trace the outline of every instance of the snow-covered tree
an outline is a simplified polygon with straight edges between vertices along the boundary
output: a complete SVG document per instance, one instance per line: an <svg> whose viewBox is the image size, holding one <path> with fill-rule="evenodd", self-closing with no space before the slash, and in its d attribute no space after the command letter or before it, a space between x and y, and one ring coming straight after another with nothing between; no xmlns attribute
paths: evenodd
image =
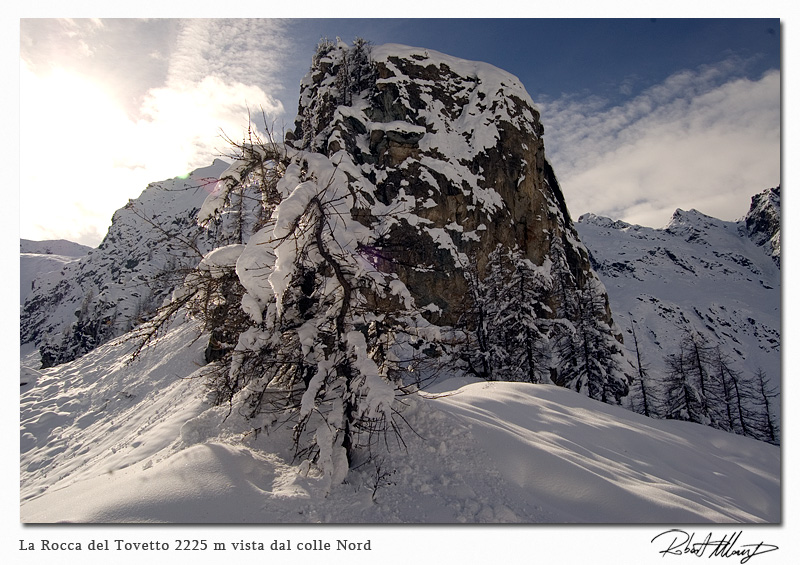
<svg viewBox="0 0 800 565"><path fill-rule="evenodd" d="M502 282L502 291L490 293L495 303L494 332L501 347L498 356L498 372L504 380L538 383L549 381L550 345L546 332L549 326L546 314L549 309L544 302L550 291L550 279L544 268L536 266L528 259L523 256L518 248L496 250L498 267L493 268L490 273L497 272L501 275L494 278Z"/></svg>
<svg viewBox="0 0 800 565"><path fill-rule="evenodd" d="M624 355L621 343L614 338L612 329L604 319L608 307L605 293L599 280L593 277L587 279L582 289L577 291L574 296L566 295L567 303L558 308L566 315L572 314L572 318L561 318L553 325L551 333L554 337L554 372L557 378L556 383L585 394L594 399L610 403L618 403L629 391L629 377L623 370ZM555 289L563 288L558 276L555 280ZM564 290L559 290L558 294L565 295Z"/></svg>
<svg viewBox="0 0 800 565"><path fill-rule="evenodd" d="M604 402L617 403L629 392L629 377L622 371L623 351L604 318L608 308L605 292L599 279L588 277L582 289L575 291L575 278L570 270L561 243L555 243L554 270L536 266L516 249L509 249L499 245L487 256L483 278L478 275L477 262L473 260L468 271L469 277L470 305L462 322L472 337L464 351L470 372L487 379L533 382L551 382L552 371L556 374L555 382ZM560 317L552 320L552 303Z"/></svg>
<svg viewBox="0 0 800 565"><path fill-rule="evenodd" d="M351 105L354 96L359 96L372 85L374 72L374 68L369 59L371 47L370 43L362 38L356 38L350 48L341 50L339 57L339 66L336 76L336 86L338 93L337 102L341 105Z"/></svg>
<svg viewBox="0 0 800 565"><path fill-rule="evenodd" d="M544 302L550 290L550 279L543 269L534 265L529 259L524 258L516 248L509 255L511 265L505 298L499 309L497 326L501 329L507 353L503 370L509 380L537 383L549 382L549 369L551 353L549 340L546 334L548 325L546 321L549 308Z"/></svg>
<svg viewBox="0 0 800 565"><path fill-rule="evenodd" d="M522 256L518 248L508 249L499 244L487 257L484 277L478 276L477 261L473 259L467 270L468 276L470 305L462 319L462 324L471 337L463 349L470 373L491 380L521 381L534 383L549 382L550 343L546 333L549 323L544 315L548 307L543 303L549 292L549 277L544 271Z"/></svg>
<svg viewBox="0 0 800 565"><path fill-rule="evenodd" d="M603 314L607 307L606 296L601 289L601 283L596 278L589 278L580 293L577 302L578 309L574 335L575 343L573 351L577 352L577 356L569 360L574 368L570 379L571 387L580 392L583 386L587 387L589 397L609 403L618 403L623 396L627 395L629 389L628 378L622 373L621 362L622 357L621 344L612 338L610 329L603 319Z"/></svg>

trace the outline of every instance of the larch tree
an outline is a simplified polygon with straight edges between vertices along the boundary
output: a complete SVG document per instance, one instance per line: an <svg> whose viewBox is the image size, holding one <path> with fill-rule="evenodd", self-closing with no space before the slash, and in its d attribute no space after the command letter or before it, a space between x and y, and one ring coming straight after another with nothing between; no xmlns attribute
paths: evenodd
<svg viewBox="0 0 800 565"><path fill-rule="evenodd" d="M644 359L640 348L638 336L636 332L635 322L631 319L630 326L630 333L633 340L633 347L636 363L636 377L632 383L630 396L631 404L631 408L635 411L648 417L658 417L658 410L659 402L649 372L649 366Z"/></svg>
<svg viewBox="0 0 800 565"><path fill-rule="evenodd" d="M752 398L754 407L751 428L755 437L775 445L780 445L780 426L775 414L775 405L778 401L779 395L776 388L769 384L767 375L763 369L759 368L753 377L750 393Z"/></svg>

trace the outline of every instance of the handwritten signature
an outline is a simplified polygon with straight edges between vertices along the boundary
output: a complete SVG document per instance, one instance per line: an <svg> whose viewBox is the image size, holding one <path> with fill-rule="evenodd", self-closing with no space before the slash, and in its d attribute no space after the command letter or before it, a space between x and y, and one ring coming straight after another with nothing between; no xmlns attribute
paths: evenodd
<svg viewBox="0 0 800 565"><path fill-rule="evenodd" d="M739 563L746 564L751 558L777 550L779 546L768 544L763 542L744 544L739 541L742 534L741 530L729 535L724 535L718 539L712 539L711 532L701 541L695 541L695 534L676 529L671 529L655 536L651 541L651 545L660 539L659 543L666 543L667 547L658 552L664 557L668 555L675 555L703 557L740 558Z"/></svg>

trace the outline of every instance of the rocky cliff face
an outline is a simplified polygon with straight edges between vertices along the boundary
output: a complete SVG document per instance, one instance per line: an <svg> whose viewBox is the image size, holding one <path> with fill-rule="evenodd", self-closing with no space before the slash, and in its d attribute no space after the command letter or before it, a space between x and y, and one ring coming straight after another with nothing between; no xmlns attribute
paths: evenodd
<svg viewBox="0 0 800 565"><path fill-rule="evenodd" d="M781 246L780 241L781 222L780 193L780 186L768 189L752 197L750 210L744 219L743 232L757 245L761 247L772 257L774 262L780 267Z"/></svg>
<svg viewBox="0 0 800 565"><path fill-rule="evenodd" d="M396 45L372 47L361 41L349 46L342 42L321 44L302 83L296 126L283 143L258 143L241 147L241 158L231 167L200 212L201 221L210 221L229 209L239 192L259 184L269 218L239 252L235 270L244 289L241 306L259 326L260 339L247 329L234 350L263 355L261 347L275 334L303 346L298 365L312 367L336 363L338 373L349 373L329 353L337 348L359 359L362 350L379 351L400 347L398 334L414 334L421 340L419 327L437 328L436 336L451 335L447 345L404 344L418 351L455 347L453 370L462 368L485 378L554 382L608 402L627 394L622 336L612 319L606 292L590 265L589 256L575 231L554 173L545 157L542 125L534 104L517 78L488 64L461 60L428 50ZM322 349L311 345L317 335L329 336ZM281 173L259 177L260 163L269 163L267 170ZM379 354L381 364L404 354ZM364 333L365 344L354 345L355 333Z"/></svg>

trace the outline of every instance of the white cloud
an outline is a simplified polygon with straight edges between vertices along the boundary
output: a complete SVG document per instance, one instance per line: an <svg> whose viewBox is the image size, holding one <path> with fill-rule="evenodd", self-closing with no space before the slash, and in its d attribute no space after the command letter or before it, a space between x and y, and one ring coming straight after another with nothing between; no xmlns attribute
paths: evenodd
<svg viewBox="0 0 800 565"><path fill-rule="evenodd" d="M572 214L576 217L588 211L658 228L665 225L676 208L694 208L722 219L733 220L745 214L752 194L780 183L780 74L773 70L758 80L732 77L738 63L731 60L716 66L678 73L622 105L609 107L600 99L567 97L541 105L547 152L557 174Z"/></svg>
<svg viewBox="0 0 800 565"><path fill-rule="evenodd" d="M101 86L76 75L58 71L40 78L23 67L21 78L23 95L20 110L21 219L22 237L33 239L66 238L92 245L98 244L108 225L114 211L139 194L151 182L173 177L208 164L228 150L221 131L235 139L247 128L247 105L273 113L282 111L281 105L256 86L241 84L227 84L214 77L207 77L199 83L151 90L143 107L143 119L132 121Z"/></svg>
<svg viewBox="0 0 800 565"><path fill-rule="evenodd" d="M284 55L289 47L289 39L285 36L286 24L280 20L266 19L192 19L182 20L170 62L168 81L168 86L174 83L199 82L209 75L230 83L255 84L273 91L284 88L280 80Z"/></svg>

